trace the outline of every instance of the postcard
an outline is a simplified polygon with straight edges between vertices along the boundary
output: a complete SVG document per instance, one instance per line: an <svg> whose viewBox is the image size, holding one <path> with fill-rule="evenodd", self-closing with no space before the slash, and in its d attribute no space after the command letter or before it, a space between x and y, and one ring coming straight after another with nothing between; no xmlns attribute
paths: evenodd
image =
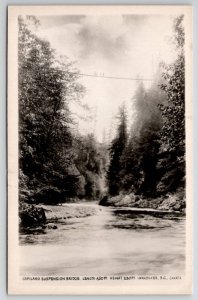
<svg viewBox="0 0 198 300"><path fill-rule="evenodd" d="M8 146L8 293L23 295L108 295L191 294L192 284L192 30L192 6L140 6L127 5L113 6L60 6L8 6L8 114L7 118Z"/></svg>

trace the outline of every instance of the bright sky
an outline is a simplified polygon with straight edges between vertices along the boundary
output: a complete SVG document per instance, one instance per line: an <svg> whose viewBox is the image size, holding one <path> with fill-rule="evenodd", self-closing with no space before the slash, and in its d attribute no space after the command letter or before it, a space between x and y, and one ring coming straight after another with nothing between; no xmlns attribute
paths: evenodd
<svg viewBox="0 0 198 300"><path fill-rule="evenodd" d="M90 74L101 74L107 76L138 78L152 78L157 68L159 61L169 62L173 59L174 55L170 40L172 33L173 16L161 15L156 16L148 15L93 16L67 16L46 16L38 18L41 25L37 32L38 35L47 39L59 54L66 55L70 60L74 60L81 73ZM136 81L110 79L90 77L82 77L81 81L87 90L83 102L89 105L92 109L92 112L96 119L89 122L78 120L80 133L90 132L94 132L99 141L102 141L105 130L107 136L112 134L112 129L119 106L124 102L129 109L129 119L131 119L132 111L132 99L137 85ZM79 108L77 105L72 105L73 112L78 112ZM147 87L149 82L144 82Z"/></svg>

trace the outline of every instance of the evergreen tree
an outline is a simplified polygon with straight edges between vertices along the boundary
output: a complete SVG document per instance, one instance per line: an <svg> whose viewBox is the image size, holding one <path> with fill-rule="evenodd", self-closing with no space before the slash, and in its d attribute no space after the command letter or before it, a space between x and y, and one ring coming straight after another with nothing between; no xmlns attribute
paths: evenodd
<svg viewBox="0 0 198 300"><path fill-rule="evenodd" d="M175 33L173 41L177 52L177 58L172 64L168 65L164 63L161 65L164 71L162 74L164 81L160 88L166 93L168 101L167 105L160 105L160 109L162 114L163 124L161 132L161 153L162 159L161 166L167 169L163 176L162 180L167 188L167 190L171 190L175 191L178 187L184 186L185 180L184 181L185 175L185 67L184 44L185 40L183 24L183 15L176 18L174 22L174 31Z"/></svg>
<svg viewBox="0 0 198 300"><path fill-rule="evenodd" d="M159 133L161 126L161 116L157 105L160 101L164 101L164 97L160 94L162 94L155 81L150 88L146 90L142 82L140 82L133 100L133 108L135 112L135 116L132 125L130 136L127 144L121 158L122 169L119 176L122 178L121 185L123 190L137 193L141 193L145 195L154 196L156 187L157 176L156 172L157 158L159 146Z"/></svg>
<svg viewBox="0 0 198 300"><path fill-rule="evenodd" d="M119 193L120 187L120 181L121 179L119 175L122 168L121 157L126 145L127 141L127 119L125 107L124 105L120 108L118 116L119 123L116 136L113 140L111 144L110 151L110 162L109 169L107 175L108 182L109 186L109 192L111 195L115 195Z"/></svg>
<svg viewBox="0 0 198 300"><path fill-rule="evenodd" d="M78 74L70 62L63 62L58 60L54 51L48 42L42 39L38 38L36 34L32 33L23 19L19 17L18 62L19 114L19 147L20 185L25 186L32 192L31 198L39 200L42 193L42 200L51 201L50 198L55 202L55 194L62 194L66 196L70 196L74 195L76 185L78 181L73 165L72 140L72 134L70 129L72 120L69 108L69 102L73 100L82 93L82 88L77 82ZM32 18L34 24L37 20Z"/></svg>
<svg viewBox="0 0 198 300"><path fill-rule="evenodd" d="M164 70L162 74L165 81L161 86L161 89L166 93L168 101L168 105L160 105L164 122L163 125L161 137L164 148L171 152L175 152L179 156L184 155L185 149L185 117L184 119L185 111L185 70L184 47L184 31L182 23L183 19L182 15L175 20L174 25L175 34L174 38L174 42L176 50L178 54L177 58L172 64L168 65L161 63Z"/></svg>

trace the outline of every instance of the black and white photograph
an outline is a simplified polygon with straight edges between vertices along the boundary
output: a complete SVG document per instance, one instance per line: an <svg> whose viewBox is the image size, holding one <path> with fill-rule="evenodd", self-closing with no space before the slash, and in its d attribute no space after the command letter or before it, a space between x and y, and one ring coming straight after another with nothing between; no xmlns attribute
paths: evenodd
<svg viewBox="0 0 198 300"><path fill-rule="evenodd" d="M8 24L8 195L8 220L9 280L11 293L32 294L39 292L43 294L147 294L189 294L191 290L191 148L191 6L160 7L132 6L85 6L9 7Z"/></svg>

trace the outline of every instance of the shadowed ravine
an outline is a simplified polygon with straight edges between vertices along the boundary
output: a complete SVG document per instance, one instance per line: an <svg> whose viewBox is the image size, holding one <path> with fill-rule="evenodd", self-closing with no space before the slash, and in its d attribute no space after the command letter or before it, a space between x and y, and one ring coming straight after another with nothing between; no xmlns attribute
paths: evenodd
<svg viewBox="0 0 198 300"><path fill-rule="evenodd" d="M144 213L143 211L112 208L99 206L95 203L85 203L81 204L65 204L62 206L47 206L50 211L47 216L51 218L51 222L57 226L57 229L49 229L46 225L37 229L21 232L20 239L21 249L20 254L22 258L20 267L21 275L51 275L78 276L85 275L90 276L99 275L103 276L110 275L138 275L171 274L180 275L184 274L185 264L185 219L177 214L172 214Z"/></svg>

